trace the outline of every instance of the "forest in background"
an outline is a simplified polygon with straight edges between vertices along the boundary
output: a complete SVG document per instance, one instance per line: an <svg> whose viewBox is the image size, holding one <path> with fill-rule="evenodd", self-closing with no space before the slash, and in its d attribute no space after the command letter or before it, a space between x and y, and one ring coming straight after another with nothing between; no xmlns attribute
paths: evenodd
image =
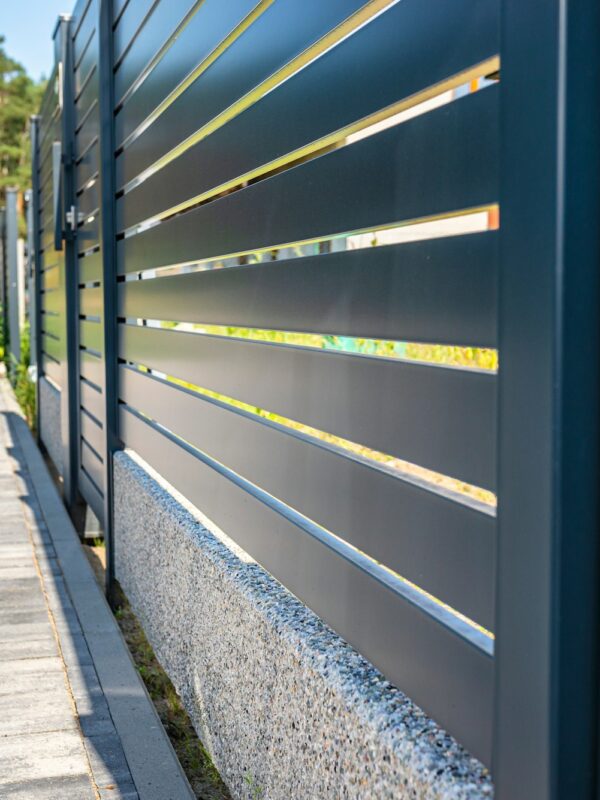
<svg viewBox="0 0 600 800"><path fill-rule="evenodd" d="M23 210L23 192L31 186L31 158L29 134L30 116L38 112L46 81L35 82L27 73L23 66L8 55L5 48L5 37L0 34L0 207L4 205L6 187L17 187L19 191L19 211Z"/></svg>
<svg viewBox="0 0 600 800"><path fill-rule="evenodd" d="M0 34L0 207L5 206L6 188L15 187L19 190L17 202L21 235L27 233L24 212L24 192L31 187L31 147L29 135L30 117L38 112L47 81L36 82L27 73L22 65L7 54L5 47L5 37ZM6 332L4 323L0 328L0 358L4 361L17 398L31 426L35 420L35 385L29 373L30 359L29 325L21 333L21 362L15 364L6 356L4 344Z"/></svg>

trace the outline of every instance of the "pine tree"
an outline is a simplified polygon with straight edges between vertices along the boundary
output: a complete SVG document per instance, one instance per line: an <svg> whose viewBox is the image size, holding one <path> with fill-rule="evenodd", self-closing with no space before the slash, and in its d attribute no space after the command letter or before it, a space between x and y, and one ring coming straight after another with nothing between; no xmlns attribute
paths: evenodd
<svg viewBox="0 0 600 800"><path fill-rule="evenodd" d="M15 186L22 191L30 187L31 181L31 164L29 134L29 119L39 108L44 89L44 83L35 83L27 74L23 66L8 56L4 47L5 37L0 36L0 206L4 205L6 187Z"/></svg>

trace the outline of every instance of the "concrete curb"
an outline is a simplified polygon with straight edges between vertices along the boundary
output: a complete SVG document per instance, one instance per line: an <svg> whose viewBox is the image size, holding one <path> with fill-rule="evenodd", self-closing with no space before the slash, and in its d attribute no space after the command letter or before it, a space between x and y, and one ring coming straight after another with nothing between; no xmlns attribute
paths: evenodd
<svg viewBox="0 0 600 800"><path fill-rule="evenodd" d="M105 598L99 588L72 524L29 429L9 391L4 391L13 413L9 422L29 471L34 490L63 574L66 586L80 623L115 727L120 738L125 756L140 800L191 800L194 796L153 705L132 661L129 651Z"/></svg>

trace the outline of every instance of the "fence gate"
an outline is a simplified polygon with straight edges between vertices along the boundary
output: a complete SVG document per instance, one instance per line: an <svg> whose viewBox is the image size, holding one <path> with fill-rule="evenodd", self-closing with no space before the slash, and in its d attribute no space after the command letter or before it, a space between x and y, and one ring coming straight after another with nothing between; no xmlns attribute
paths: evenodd
<svg viewBox="0 0 600 800"><path fill-rule="evenodd" d="M65 496L71 506L81 494L101 520L112 543L112 451L120 445L133 449L493 770L500 800L595 796L598 672L598 391L600 218L599 3L532 0L79 0L72 17L60 19L55 36L56 63L34 132L40 373L61 390ZM434 363L446 348L483 352L482 362Z"/></svg>

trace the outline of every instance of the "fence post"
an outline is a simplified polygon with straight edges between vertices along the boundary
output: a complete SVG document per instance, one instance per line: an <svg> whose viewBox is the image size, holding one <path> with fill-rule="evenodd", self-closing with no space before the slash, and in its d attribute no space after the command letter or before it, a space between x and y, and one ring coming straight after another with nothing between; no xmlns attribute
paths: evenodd
<svg viewBox="0 0 600 800"><path fill-rule="evenodd" d="M38 443L40 442L40 401L39 388L42 369L41 346L41 272L39 226L39 193L40 189L39 170L39 134L40 118L37 114L30 117L32 177L31 207L31 227L27 226L31 233L30 265L33 262L33 270L29 273L32 280L30 287L31 354L33 362L36 366L36 382L35 386L36 398L36 435Z"/></svg>
<svg viewBox="0 0 600 800"><path fill-rule="evenodd" d="M18 226L17 201L18 189L9 187L6 191L6 233L5 242L6 254L8 295L7 300L8 308L10 369L12 370L14 363L20 362L19 291L18 258Z"/></svg>
<svg viewBox="0 0 600 800"><path fill-rule="evenodd" d="M32 190L28 190L25 194L27 229L27 239L26 248L27 252L26 261L26 286L27 300L26 317L29 322L30 338L30 365L35 366L37 362L36 358L34 341L36 336L36 330L35 311L36 307L35 300L35 269L34 246L33 217L33 194Z"/></svg>
<svg viewBox="0 0 600 800"><path fill-rule="evenodd" d="M61 118L61 160L58 211L61 219L55 220L56 235L64 240L65 246L64 264L65 318L65 354L61 400L61 413L63 452L63 485L64 501L77 527L81 528L83 521L83 508L78 492L79 446L79 431L78 340L79 336L78 313L78 292L75 235L75 231L67 225L66 213L75 203L74 166L74 96L71 30L70 15L61 15L58 22L57 35L57 52L61 68L60 74Z"/></svg>
<svg viewBox="0 0 600 800"><path fill-rule="evenodd" d="M114 504L113 455L120 445L118 434L118 398L116 288L115 174L114 89L113 71L114 55L113 28L113 0L100 0L99 21L99 88L100 106L101 200L102 212L101 235L101 248L103 260L102 286L103 292L103 331L105 382L104 387L104 468L105 472L104 511L106 558L106 592L110 603L114 600L113 592L115 571L114 562Z"/></svg>
<svg viewBox="0 0 600 800"><path fill-rule="evenodd" d="M501 241L500 301L498 586L496 636L496 720L493 770L498 800L596 798L598 784L599 604L599 449L600 251L600 114L597 101L597 75L600 68L600 8L595 0L567 4L557 0L507 1L502 4Z"/></svg>

